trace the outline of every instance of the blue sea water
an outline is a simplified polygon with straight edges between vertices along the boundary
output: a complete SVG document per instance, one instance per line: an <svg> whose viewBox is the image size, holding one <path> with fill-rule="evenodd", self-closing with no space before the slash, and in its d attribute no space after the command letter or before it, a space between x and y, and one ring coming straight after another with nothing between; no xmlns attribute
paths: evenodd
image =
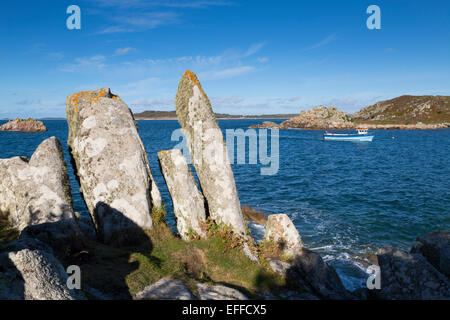
<svg viewBox="0 0 450 320"><path fill-rule="evenodd" d="M336 268L349 290L362 286L366 280L365 267L369 262L368 258L382 245L387 244L408 250L418 235L433 231L450 229L450 129L436 130L375 130L374 142L364 143L322 141L322 131L304 130L281 130L279 134L279 170L277 175L260 175L260 165L234 164L233 169L242 206L248 205L268 213L285 213L290 216L301 235L305 246L318 252L332 265ZM62 142L71 182L75 211L87 214L71 165L67 147L67 121L50 120L44 121L48 129L46 133L24 133L0 132L0 159L19 155L31 157L37 146L45 139L51 136L57 136ZM170 226L174 227L173 211L170 197L157 161L157 152L174 147L179 142L171 140L172 131L180 127L177 121L162 120L158 121L138 121L140 133L148 153L153 174L160 189L167 210ZM263 120L219 120L222 129L246 129L249 125L261 123ZM265 230L255 225L251 225L252 234L259 239Z"/></svg>

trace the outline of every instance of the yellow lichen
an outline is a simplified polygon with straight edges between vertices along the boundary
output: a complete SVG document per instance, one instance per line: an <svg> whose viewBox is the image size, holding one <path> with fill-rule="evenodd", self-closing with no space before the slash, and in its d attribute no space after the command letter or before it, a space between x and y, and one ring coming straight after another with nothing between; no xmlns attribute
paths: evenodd
<svg viewBox="0 0 450 320"><path fill-rule="evenodd" d="M205 98L207 97L200 83L200 82L197 77L196 74L189 70L188 70L184 72L183 77L186 77L191 80L194 84L195 85L199 88Z"/></svg>

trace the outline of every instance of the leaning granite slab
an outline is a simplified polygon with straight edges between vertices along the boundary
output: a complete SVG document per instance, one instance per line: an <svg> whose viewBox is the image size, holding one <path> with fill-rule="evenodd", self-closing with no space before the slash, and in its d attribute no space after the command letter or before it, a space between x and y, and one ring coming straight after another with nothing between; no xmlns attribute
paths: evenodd
<svg viewBox="0 0 450 320"><path fill-rule="evenodd" d="M186 159L183 155L180 150L174 149L159 152L158 156L161 169L172 199L177 226L178 231L181 237L185 240L190 240L190 236L195 234L203 238L206 237L206 232L202 226L206 221L206 216L204 204L204 197L199 191Z"/></svg>
<svg viewBox="0 0 450 320"><path fill-rule="evenodd" d="M286 279L293 284L302 289L306 289L314 295L322 299L338 300L355 299L347 291L343 285L336 271L324 261L319 254L305 248L301 248L291 264L291 267L286 271Z"/></svg>
<svg viewBox="0 0 450 320"><path fill-rule="evenodd" d="M420 254L413 253L411 254L388 246L384 246L378 250L378 258L381 274L381 289L376 291L377 297L381 299L398 300L446 300L450 299L450 284L449 280L427 261L425 257Z"/></svg>
<svg viewBox="0 0 450 320"><path fill-rule="evenodd" d="M187 70L181 78L175 100L177 116L187 140L192 162L195 168L202 190L207 202L209 214L216 223L223 223L229 226L238 234L244 234L245 226L233 173L230 164L229 157L222 133L218 125L209 100L195 74Z"/></svg>
<svg viewBox="0 0 450 320"><path fill-rule="evenodd" d="M264 241L270 242L275 244L280 247L282 251L285 258L288 259L294 257L299 251L303 246L301 238L298 231L295 227L290 218L285 214L274 214L269 216L266 225L266 229L264 237Z"/></svg>
<svg viewBox="0 0 450 320"><path fill-rule="evenodd" d="M138 300L193 300L196 298L194 296L184 283L179 280L168 278L163 278L155 283L147 287L142 291L136 294L135 299Z"/></svg>
<svg viewBox="0 0 450 320"><path fill-rule="evenodd" d="M6 252L0 254L0 269L2 269L0 276L0 299L13 300L85 300L85 296L78 290L68 288L67 283L68 276L60 262L49 252L41 250L20 249L22 250Z"/></svg>
<svg viewBox="0 0 450 320"><path fill-rule="evenodd" d="M448 232L440 231L438 232L434 232L418 237L416 242L411 249L411 253L419 253L423 255L434 267L445 275L450 279L450 235Z"/></svg>
<svg viewBox="0 0 450 320"><path fill-rule="evenodd" d="M8 122L0 126L0 131L7 131L32 132L45 132L48 130L47 129L43 122L29 118L29 119L24 120L17 118L15 120L11 120Z"/></svg>
<svg viewBox="0 0 450 320"><path fill-rule="evenodd" d="M209 286L205 284L199 283L197 284L198 298L201 300L249 300L246 296L240 292L238 290L221 285L217 285Z"/></svg>
<svg viewBox="0 0 450 320"><path fill-rule="evenodd" d="M30 236L52 244L62 247L61 241L65 239L76 238L81 234L76 222L72 206L72 201L69 180L60 142L57 138L51 137L40 144L29 161L23 157L15 157L8 159L0 159L0 211L7 216L12 226L21 231L21 237Z"/></svg>
<svg viewBox="0 0 450 320"><path fill-rule="evenodd" d="M151 229L153 225L150 214L153 207L161 207L161 196L151 172L147 155L131 111L125 103L117 96L112 94L108 88L69 95L66 101L66 109L69 132L68 144L76 169L76 174L80 183L80 189L101 240L105 242L122 242L121 238L125 238L133 235L132 230L138 230Z"/></svg>

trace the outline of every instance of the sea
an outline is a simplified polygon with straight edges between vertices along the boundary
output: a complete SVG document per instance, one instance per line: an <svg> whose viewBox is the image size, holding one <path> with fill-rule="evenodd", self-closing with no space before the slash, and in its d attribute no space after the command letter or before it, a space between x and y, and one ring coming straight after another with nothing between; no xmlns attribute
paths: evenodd
<svg viewBox="0 0 450 320"><path fill-rule="evenodd" d="M450 129L426 130L374 130L374 141L365 143L332 141L322 141L323 130L279 130L278 141L277 170L271 174L261 174L261 169L269 165L258 160L250 162L251 147L246 146L246 163L236 163L232 166L241 203L270 214L284 213L290 217L300 234L305 246L321 254L324 260L335 268L347 289L352 290L365 286L368 275L366 271L379 247L389 245L409 251L417 236L438 230L450 230ZM48 137L55 136L62 142L70 178L75 211L88 215L86 207L79 192L79 187L71 167L67 145L68 127L66 120L43 120L49 131L41 133L0 132L0 158L7 158L20 155L30 157L39 144ZM176 120L138 121L139 131L149 157L152 172L162 194L170 227L176 230L171 199L158 165L157 152L177 147L181 141L174 132L181 127ZM218 120L222 131L242 129L247 134L249 125L260 124L262 119ZM260 240L264 234L264 227L251 223L249 227L255 239ZM269 155L276 150L269 131ZM256 134L261 137L261 132L256 128ZM283 120L270 120L278 123Z"/></svg>

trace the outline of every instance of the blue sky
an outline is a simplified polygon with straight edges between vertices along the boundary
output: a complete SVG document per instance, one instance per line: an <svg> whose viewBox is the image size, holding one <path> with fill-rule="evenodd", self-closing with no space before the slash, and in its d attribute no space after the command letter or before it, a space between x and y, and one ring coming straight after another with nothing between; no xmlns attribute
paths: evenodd
<svg viewBox="0 0 450 320"><path fill-rule="evenodd" d="M450 95L450 1L424 1L402 0L379 1L351 0L336 1L210 0L167 1L150 0L32 1L17 0L0 2L0 37L2 44L0 52L0 117L65 117L65 97L71 93L109 86L115 94L119 94L135 112L146 110L173 110L178 81L184 71L189 68L197 74L216 111L230 114L293 113L321 104L352 112L377 101L405 94ZM381 10L381 30L369 30L366 26L367 6L377 4ZM81 30L66 29L67 7L76 3L81 9Z"/></svg>

